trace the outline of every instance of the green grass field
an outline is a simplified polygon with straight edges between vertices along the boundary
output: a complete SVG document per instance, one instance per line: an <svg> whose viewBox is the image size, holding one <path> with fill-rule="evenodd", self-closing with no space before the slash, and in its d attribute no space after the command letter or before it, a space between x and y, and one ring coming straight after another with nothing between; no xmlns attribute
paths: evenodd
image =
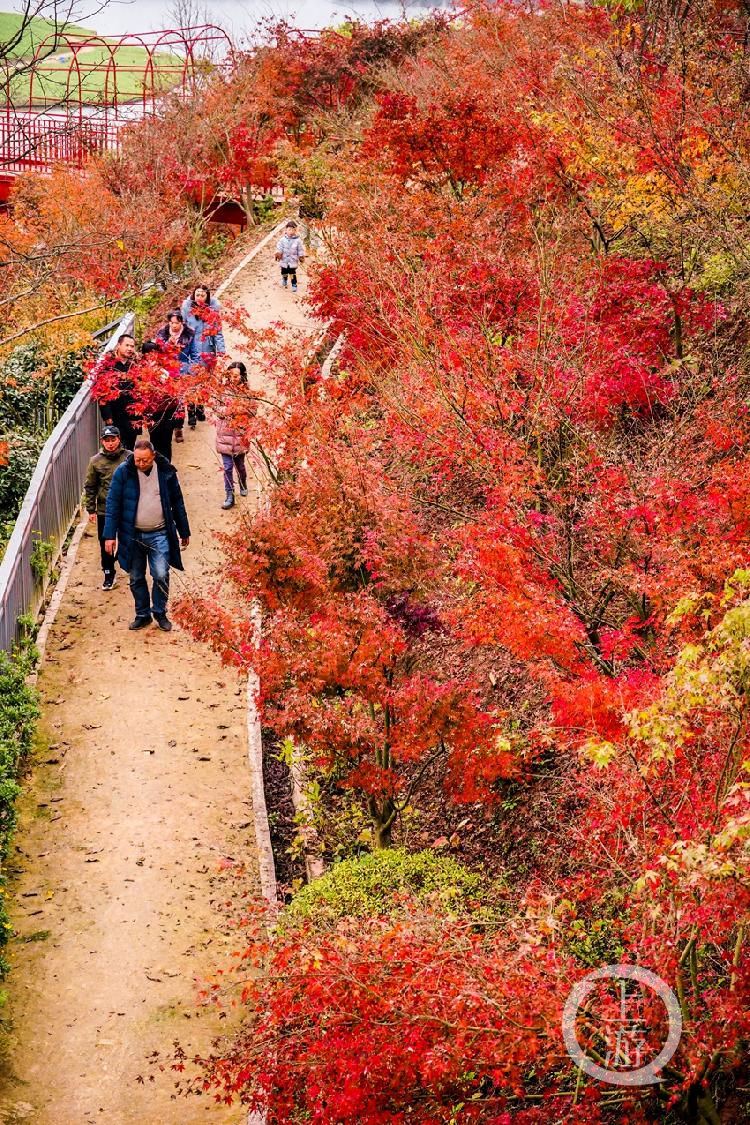
<svg viewBox="0 0 750 1125"><path fill-rule="evenodd" d="M78 101L79 95L78 77L75 69L69 74L74 52L62 42L58 47L44 58L36 68L31 94L31 104L37 107L45 105L52 108L63 103L69 94ZM100 104L113 98L113 73L106 74L111 52L102 44L77 52L80 71L80 100L87 104ZM117 95L120 102L137 101L142 97L147 53L143 47L125 46L117 48L115 55L117 70ZM29 59L40 44L56 30L52 21L36 18L31 21L18 45L4 53L21 61ZM179 81L182 59L174 54L162 52L154 56L154 90L165 90ZM8 44L18 32L22 20L18 13L0 12L0 56L3 44ZM18 106L29 104L30 74L24 71L11 85L12 101ZM69 23L64 30L75 35L96 35L93 30ZM147 91L151 91L151 79L146 77Z"/></svg>
<svg viewBox="0 0 750 1125"><path fill-rule="evenodd" d="M10 53L12 57L25 58L30 56L36 47L40 43L55 30L55 24L50 20L43 18L35 17L28 25L20 42ZM0 12L0 48L11 41L18 32L21 25L21 14L13 12ZM92 30L72 23L65 26L67 31L87 34L96 34Z"/></svg>

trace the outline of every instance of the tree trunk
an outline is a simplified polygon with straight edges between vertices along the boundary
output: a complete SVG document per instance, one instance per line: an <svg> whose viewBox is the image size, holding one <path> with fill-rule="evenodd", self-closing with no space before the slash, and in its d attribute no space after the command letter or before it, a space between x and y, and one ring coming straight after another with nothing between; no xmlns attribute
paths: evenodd
<svg viewBox="0 0 750 1125"><path fill-rule="evenodd" d="M374 828L374 845L376 850L384 850L390 847L392 843L392 824L375 823Z"/></svg>
<svg viewBox="0 0 750 1125"><path fill-rule="evenodd" d="M674 311L674 327L673 331L675 352L676 359L683 360L683 330L682 319L675 306Z"/></svg>
<svg viewBox="0 0 750 1125"><path fill-rule="evenodd" d="M721 1125L721 1120L718 1113L712 1096L709 1091L702 1091L698 1098L699 1125Z"/></svg>
<svg viewBox="0 0 750 1125"><path fill-rule="evenodd" d="M56 421L55 414L55 380L54 371L50 369L48 375L47 401L46 408L46 425L47 433L51 433Z"/></svg>
<svg viewBox="0 0 750 1125"><path fill-rule="evenodd" d="M243 197L243 206L247 219L248 226L251 227L256 225L252 194L252 185L248 183L244 186Z"/></svg>
<svg viewBox="0 0 750 1125"><path fill-rule="evenodd" d="M687 1092L687 1116L692 1125L721 1125L721 1120L710 1091L694 1086Z"/></svg>
<svg viewBox="0 0 750 1125"><path fill-rule="evenodd" d="M377 851L389 848L392 843L392 829L396 811L394 801L390 798L385 798L380 806L375 797L369 797L368 802L368 811L372 821L374 846Z"/></svg>

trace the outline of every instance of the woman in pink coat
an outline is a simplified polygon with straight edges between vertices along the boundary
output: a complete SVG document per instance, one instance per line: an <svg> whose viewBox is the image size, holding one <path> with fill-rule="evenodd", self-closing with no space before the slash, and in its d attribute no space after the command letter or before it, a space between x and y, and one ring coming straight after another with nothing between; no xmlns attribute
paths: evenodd
<svg viewBox="0 0 750 1125"><path fill-rule="evenodd" d="M248 494L245 458L249 448L248 440L231 422L224 418L220 410L216 414L216 449L222 458L225 493L225 500L221 508L226 509L233 507L235 501L233 476L236 468L238 478L240 495L244 497ZM245 364L240 361L234 361L227 369L226 375L231 386L238 388L247 386L247 370Z"/></svg>

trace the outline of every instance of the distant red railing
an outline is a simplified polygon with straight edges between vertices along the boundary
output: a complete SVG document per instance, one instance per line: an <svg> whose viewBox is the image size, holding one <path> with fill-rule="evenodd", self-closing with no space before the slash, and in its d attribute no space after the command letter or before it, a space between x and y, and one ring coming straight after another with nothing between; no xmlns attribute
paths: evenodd
<svg viewBox="0 0 750 1125"><path fill-rule="evenodd" d="M132 33L112 39L77 31L55 31L38 43L33 56L16 75L0 59L6 97L5 109L0 109L0 178L6 179L28 170L47 171L61 163L80 169L88 156L118 147L119 126L153 113L165 90L186 96L196 89L199 78L231 57L232 45L223 29L209 25L152 32Z"/></svg>
<svg viewBox="0 0 750 1125"><path fill-rule="evenodd" d="M0 118L0 174L13 175L30 170L48 172L56 165L63 163L70 167L81 168L89 156L118 147L118 123L98 120L72 120L64 114L9 113Z"/></svg>

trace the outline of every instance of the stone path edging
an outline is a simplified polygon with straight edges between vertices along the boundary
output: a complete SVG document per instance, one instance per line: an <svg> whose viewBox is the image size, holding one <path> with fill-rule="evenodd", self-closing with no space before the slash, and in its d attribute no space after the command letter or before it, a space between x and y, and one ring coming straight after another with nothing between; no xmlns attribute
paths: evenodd
<svg viewBox="0 0 750 1125"><path fill-rule="evenodd" d="M230 273L226 279L219 285L215 291L215 296L220 296L229 288L242 272L267 245L275 237L284 229L287 219L284 219L271 230L240 262Z"/></svg>
<svg viewBox="0 0 750 1125"><path fill-rule="evenodd" d="M38 670L44 658L49 632L54 624L65 594L71 573L74 567L79 547L89 522L87 513L79 521L61 565L58 578L44 614L35 643L38 653L38 658L35 670L29 677L30 682L36 682L38 675Z"/></svg>

